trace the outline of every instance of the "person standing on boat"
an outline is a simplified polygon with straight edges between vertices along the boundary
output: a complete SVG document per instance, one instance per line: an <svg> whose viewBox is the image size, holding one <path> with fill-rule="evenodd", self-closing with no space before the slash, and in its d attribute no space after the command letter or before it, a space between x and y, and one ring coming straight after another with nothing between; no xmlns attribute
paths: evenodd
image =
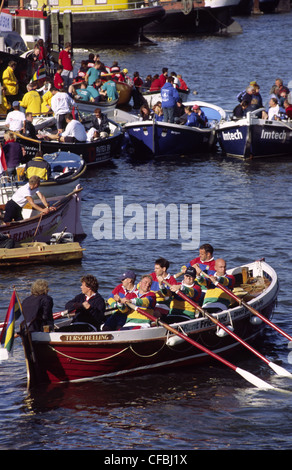
<svg viewBox="0 0 292 470"><path fill-rule="evenodd" d="M19 103L20 107L24 108L26 112L31 112L34 114L40 114L41 112L41 98L39 94L33 87L30 83L27 86L27 93L25 93L22 99Z"/></svg>
<svg viewBox="0 0 292 470"><path fill-rule="evenodd" d="M161 89L161 99L164 117L164 122L174 123L174 110L177 102L179 98L179 95L177 90L173 85L174 80L173 77L168 77L167 81L163 87Z"/></svg>
<svg viewBox="0 0 292 470"><path fill-rule="evenodd" d="M171 323L185 321L200 316L195 307L185 300L180 297L177 293L179 291L185 294L193 301L199 304L202 298L201 288L196 281L196 271L194 267L189 267L184 274L184 278L181 284L176 282L171 287L163 286L164 277L157 276L161 284L161 293L164 297L169 298L169 313L165 319L166 323Z"/></svg>
<svg viewBox="0 0 292 470"><path fill-rule="evenodd" d="M102 329L104 331L110 331L119 330L125 323L127 318L126 314L119 311L118 306L123 298L127 298L129 300L136 297L136 293L137 289L135 283L136 277L136 273L132 270L126 270L122 275L120 279L121 283L119 284L113 289L111 297L108 299L108 303L111 308L118 308L106 321Z"/></svg>
<svg viewBox="0 0 292 470"><path fill-rule="evenodd" d="M23 220L22 213L22 208L28 203L36 210L43 214L46 214L52 211L56 210L54 206L50 207L45 197L38 189L40 185L40 178L34 175L29 179L28 183L18 189L13 195L11 199L7 202L5 206L4 223L15 221ZM33 199L36 195L38 196L44 206L44 208L35 203Z"/></svg>
<svg viewBox="0 0 292 470"><path fill-rule="evenodd" d="M87 136L85 128L81 122L74 119L72 113L67 113L65 116L65 120L67 124L65 130L62 132L58 132L58 134L48 134L45 136L51 140L58 140L62 142L72 143L85 142L87 141Z"/></svg>
<svg viewBox="0 0 292 470"><path fill-rule="evenodd" d="M17 66L16 62L12 60L12 61L9 62L7 67L4 71L2 75L2 83L4 88L5 86L6 90L6 95L7 99L10 104L17 99L19 90L19 84L17 79L15 75L15 71Z"/></svg>
<svg viewBox="0 0 292 470"><path fill-rule="evenodd" d="M76 311L72 321L72 325L70 325L70 331L89 331L93 328L99 331L101 326L104 321L105 301L98 291L99 285L97 278L89 274L81 277L81 293L76 296L65 304L65 309L71 312ZM81 326L80 323L86 324Z"/></svg>
<svg viewBox="0 0 292 470"><path fill-rule="evenodd" d="M66 123L65 116L71 112L71 108L75 107L75 102L64 89L58 90L54 88L51 90L53 96L51 100L51 108L55 116L57 123L57 127L58 131L62 132L66 127Z"/></svg>
<svg viewBox="0 0 292 470"><path fill-rule="evenodd" d="M22 305L22 312L29 332L39 332L44 331L44 327L48 326L50 331L54 331L53 308L53 301L52 297L48 295L49 288L47 281L40 279L34 282L31 287L31 295L23 300Z"/></svg>
<svg viewBox="0 0 292 470"><path fill-rule="evenodd" d="M60 51L58 59L58 63L63 66L63 70L61 74L64 80L64 87L68 89L68 87L72 84L73 80L73 70L72 57L71 44L72 43L68 42L65 45L64 50Z"/></svg>
<svg viewBox="0 0 292 470"><path fill-rule="evenodd" d="M220 258L215 260L215 272L208 278L205 277L199 265L194 266L198 275L196 279L199 285L202 286L207 287L204 298L203 303L203 308L208 310L208 312L213 313L224 310L228 309L230 305L232 300L230 296L220 288L216 286L216 282L218 282L229 289L232 290L235 285L235 280L234 276L226 274L226 264L225 260Z"/></svg>

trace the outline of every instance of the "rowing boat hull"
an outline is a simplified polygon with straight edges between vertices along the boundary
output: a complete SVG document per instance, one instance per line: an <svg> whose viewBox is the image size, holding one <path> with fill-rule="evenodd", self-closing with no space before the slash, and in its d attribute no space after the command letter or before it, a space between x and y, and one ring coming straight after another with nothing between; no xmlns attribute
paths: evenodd
<svg viewBox="0 0 292 470"><path fill-rule="evenodd" d="M55 264L81 261L84 249L83 250L78 242L50 245L45 243L37 242L31 242L33 243L22 244L18 247L12 249L0 248L0 266L6 267L36 264Z"/></svg>
<svg viewBox="0 0 292 470"><path fill-rule="evenodd" d="M84 238L85 234L82 226L80 217L81 211L81 199L77 192L60 198L47 198L51 205L55 205L56 210L42 216L35 210L23 208L25 218L21 221L11 222L9 224L0 226L0 233L9 233L12 239L17 243L27 243L33 240L48 243L55 232L62 232L65 227L68 232L72 233L75 238Z"/></svg>
<svg viewBox="0 0 292 470"><path fill-rule="evenodd" d="M141 329L85 333L60 332L56 333L31 333L32 346L35 362L32 361L32 352L28 336L22 333L22 340L27 360L29 384L33 385L41 383L56 383L74 381L83 381L101 378L146 373L161 369L201 364L209 360L210 356L184 341L172 342L177 337L169 334L162 326ZM216 335L216 325L206 318L199 318L179 324L182 331L192 339L202 344L210 350L224 356L230 355L239 345L230 335L220 337ZM278 292L278 283L276 274L270 266L263 262L257 262L246 265L251 272L263 274L270 282L269 288L248 303L268 318L271 316ZM263 323L252 322L250 312L241 305L218 314L219 321L226 324L230 323L231 318L235 333L247 341L252 341L259 335L262 329ZM230 271L237 276L241 276L241 267Z"/></svg>

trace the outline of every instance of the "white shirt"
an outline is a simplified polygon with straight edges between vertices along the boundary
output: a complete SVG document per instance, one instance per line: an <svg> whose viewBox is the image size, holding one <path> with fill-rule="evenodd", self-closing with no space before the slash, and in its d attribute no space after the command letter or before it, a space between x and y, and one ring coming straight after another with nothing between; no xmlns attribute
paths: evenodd
<svg viewBox="0 0 292 470"><path fill-rule="evenodd" d="M275 105L277 106L271 107L269 108L268 113L268 120L273 120L275 116L278 116L279 114L279 105Z"/></svg>
<svg viewBox="0 0 292 470"><path fill-rule="evenodd" d="M83 124L78 121L73 119L66 126L66 127L65 131L61 134L63 138L64 137L75 137L77 140L82 142L87 140L87 135L84 127Z"/></svg>
<svg viewBox="0 0 292 470"><path fill-rule="evenodd" d="M12 200L16 203L21 207L24 207L28 201L27 201L26 197L31 197L33 198L39 191L38 187L32 190L29 185L29 183L27 183L16 191L12 197Z"/></svg>
<svg viewBox="0 0 292 470"><path fill-rule="evenodd" d="M65 92L58 92L52 97L51 102L51 108L53 111L55 115L65 114L70 112L71 111L71 107L75 105L75 101Z"/></svg>
<svg viewBox="0 0 292 470"><path fill-rule="evenodd" d="M89 142L93 140L94 136L94 134L96 131L97 130L94 127L90 128L87 132L87 141L89 141Z"/></svg>
<svg viewBox="0 0 292 470"><path fill-rule="evenodd" d="M8 113L4 124L9 126L9 130L17 132L19 132L23 127L25 119L25 114L19 110L15 110Z"/></svg>

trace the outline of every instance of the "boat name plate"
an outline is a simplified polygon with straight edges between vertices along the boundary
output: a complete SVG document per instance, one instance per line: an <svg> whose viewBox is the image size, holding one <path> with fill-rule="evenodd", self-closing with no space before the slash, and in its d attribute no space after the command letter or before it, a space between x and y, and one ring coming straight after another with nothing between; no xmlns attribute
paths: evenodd
<svg viewBox="0 0 292 470"><path fill-rule="evenodd" d="M97 341L104 341L111 340L113 339L113 335L109 334L65 334L60 337L60 341L65 341L69 342L76 341L80 342Z"/></svg>

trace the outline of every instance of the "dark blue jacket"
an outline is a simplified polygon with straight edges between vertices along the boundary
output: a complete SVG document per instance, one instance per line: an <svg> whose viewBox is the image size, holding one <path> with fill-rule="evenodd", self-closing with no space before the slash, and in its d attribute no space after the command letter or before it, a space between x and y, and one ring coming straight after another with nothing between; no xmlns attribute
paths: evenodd
<svg viewBox="0 0 292 470"><path fill-rule="evenodd" d="M178 91L174 88L172 84L168 82L166 82L164 86L161 89L161 96L162 108L170 107L174 107L179 98L179 96Z"/></svg>

